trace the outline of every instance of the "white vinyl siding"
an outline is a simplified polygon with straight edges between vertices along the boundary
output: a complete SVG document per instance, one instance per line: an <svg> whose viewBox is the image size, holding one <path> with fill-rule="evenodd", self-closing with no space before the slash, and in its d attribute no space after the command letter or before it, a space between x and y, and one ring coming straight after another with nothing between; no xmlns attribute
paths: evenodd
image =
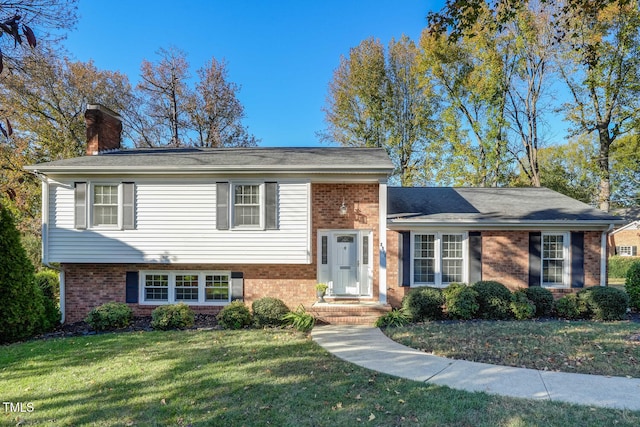
<svg viewBox="0 0 640 427"><path fill-rule="evenodd" d="M49 212L50 216L48 253L50 262L201 263L301 264L310 263L310 231L309 210L310 184L302 180L278 181L278 229L239 228L227 230L216 230L216 182L221 179L186 179L173 181L148 178L135 179L135 230L99 228L80 230L74 229L74 183L82 179L71 179L67 182L55 182L50 184L49 199Z"/></svg>

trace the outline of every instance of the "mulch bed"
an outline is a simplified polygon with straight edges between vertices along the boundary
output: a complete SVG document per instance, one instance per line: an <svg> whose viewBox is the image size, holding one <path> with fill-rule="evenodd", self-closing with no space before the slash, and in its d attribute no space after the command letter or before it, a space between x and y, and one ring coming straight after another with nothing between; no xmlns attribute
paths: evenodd
<svg viewBox="0 0 640 427"><path fill-rule="evenodd" d="M98 332L94 330L84 321L61 325L60 327L53 331L35 338L50 338L80 336L91 335L102 333L119 332L152 331L151 322L151 316L146 317L135 317L130 325L126 328L118 329L114 331ZM196 314L193 327L189 328L193 330L214 329L219 329L218 322L215 315L200 314Z"/></svg>

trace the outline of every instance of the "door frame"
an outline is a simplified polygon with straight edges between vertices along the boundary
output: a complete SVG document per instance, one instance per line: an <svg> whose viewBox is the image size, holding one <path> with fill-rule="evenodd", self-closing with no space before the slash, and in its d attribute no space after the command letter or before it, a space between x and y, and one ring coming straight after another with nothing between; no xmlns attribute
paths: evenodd
<svg viewBox="0 0 640 427"><path fill-rule="evenodd" d="M327 296L338 298L373 297L373 273L374 269L373 260L373 230L346 229L317 230L317 279L319 283L327 283L328 287ZM333 287L333 279L335 260L335 250L337 237L343 235L354 235L356 239L356 267L357 269L356 278L357 293L334 294Z"/></svg>

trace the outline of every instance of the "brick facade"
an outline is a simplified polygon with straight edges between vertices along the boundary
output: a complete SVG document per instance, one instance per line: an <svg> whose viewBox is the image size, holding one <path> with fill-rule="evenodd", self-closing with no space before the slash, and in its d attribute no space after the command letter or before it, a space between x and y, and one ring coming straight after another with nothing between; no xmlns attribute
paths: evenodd
<svg viewBox="0 0 640 427"><path fill-rule="evenodd" d="M498 281L513 290L529 286L529 231L492 231L482 231L482 279ZM388 303L395 307L400 307L403 296L411 290L410 286L401 286L400 243L400 233L393 231L387 231L387 269ZM585 231L584 236L584 287L599 286L601 277L600 265L601 231ZM576 292L580 288L568 288L566 289L552 289L553 295L560 296L567 293Z"/></svg>
<svg viewBox="0 0 640 427"><path fill-rule="evenodd" d="M248 305L260 297L268 296L280 298L293 310L300 304L309 306L316 300L315 289L317 274L317 229L352 229L373 231L373 260L379 260L379 246L378 184L311 184L312 227L311 264L273 264L269 265L237 264L62 264L65 275L65 300L66 322L72 323L84 319L92 308L110 301L125 302L126 284L126 272L146 270L223 271L242 272L244 280L244 301ZM149 315L155 306L134 304L130 304L136 316ZM221 307L215 306L191 306L196 312L213 314L218 312ZM378 264L374 261L373 297L369 299L378 300ZM343 200L347 206L347 214L342 217L338 212Z"/></svg>

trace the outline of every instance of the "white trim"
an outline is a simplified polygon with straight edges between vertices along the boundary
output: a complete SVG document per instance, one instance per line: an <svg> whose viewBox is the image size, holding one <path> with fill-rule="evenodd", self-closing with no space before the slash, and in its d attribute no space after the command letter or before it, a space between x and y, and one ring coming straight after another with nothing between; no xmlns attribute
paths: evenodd
<svg viewBox="0 0 640 427"><path fill-rule="evenodd" d="M61 314L61 318L60 322L61 324L65 322L66 308L66 293L65 274L64 270L59 270L59 309Z"/></svg>
<svg viewBox="0 0 640 427"><path fill-rule="evenodd" d="M571 263L572 263L570 250L571 240L571 233L567 231L563 232L541 232L540 253L540 286L549 289L566 289L571 287ZM544 282L544 236L563 236L563 261L562 284L553 284Z"/></svg>
<svg viewBox="0 0 640 427"><path fill-rule="evenodd" d="M229 194L230 199L228 204L229 208L229 222L230 220L229 229L232 230L265 230L265 215L266 209L265 188L265 181L254 181L236 180L234 181L229 181L230 185ZM235 219L235 202L236 186L257 186L259 193L258 197L259 199L259 223L256 225L251 224L247 225L237 225Z"/></svg>
<svg viewBox="0 0 640 427"><path fill-rule="evenodd" d="M608 244L608 236L615 224L611 223L606 231L603 231L601 235L600 260L600 286L607 286L607 278L608 273L607 268L608 256L607 258Z"/></svg>
<svg viewBox="0 0 640 427"><path fill-rule="evenodd" d="M410 234L410 287L415 287L426 286L444 288L448 286L450 282L442 283L442 235L462 235L462 283L468 282L469 272L469 265L468 232L450 230L430 231L422 231L412 230ZM414 278L415 266L415 235L434 235L434 258L435 262L434 271L434 282L415 282Z"/></svg>
<svg viewBox="0 0 640 427"><path fill-rule="evenodd" d="M230 271L203 271L181 270L144 270L139 271L138 286L138 304L143 305L165 305L179 303L184 303L188 305L201 306L224 306L231 302L232 292L232 280ZM205 277L208 275L226 275L228 279L228 299L225 301L205 301ZM175 281L176 275L191 275L198 276L198 301L192 301L176 300L176 290ZM168 277L167 296L167 301L155 300L145 300L145 275L165 275Z"/></svg>
<svg viewBox="0 0 640 427"><path fill-rule="evenodd" d="M635 230L640 229L640 220L636 220L629 223L625 225L624 226L609 232L609 234L613 235L619 232L624 231L628 229L633 229Z"/></svg>
<svg viewBox="0 0 640 427"><path fill-rule="evenodd" d="M387 243L386 234L387 226L386 222L387 210L387 180L380 180L379 185L379 229L378 227L379 243L378 276L379 302L383 304L387 304L387 273L386 269L387 261ZM370 262L374 263L374 259L370 259ZM373 240L370 245L373 249Z"/></svg>
<svg viewBox="0 0 640 427"><path fill-rule="evenodd" d="M42 260L42 264L48 266L49 254L49 238L50 216L49 212L50 208L49 200L50 194L49 183L46 179L42 181L42 204L41 213L42 211L41 231L42 239L41 244Z"/></svg>

